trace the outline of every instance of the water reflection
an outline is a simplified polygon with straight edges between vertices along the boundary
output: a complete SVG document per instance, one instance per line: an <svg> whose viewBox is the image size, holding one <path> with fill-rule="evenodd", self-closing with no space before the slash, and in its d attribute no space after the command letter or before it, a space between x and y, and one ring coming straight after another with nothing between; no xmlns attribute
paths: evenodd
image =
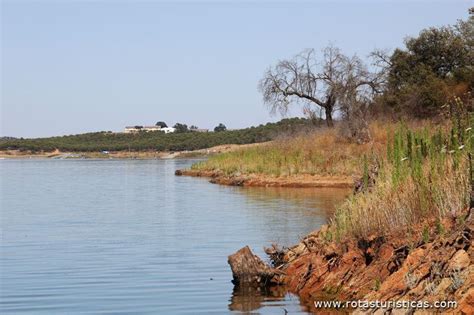
<svg viewBox="0 0 474 315"><path fill-rule="evenodd" d="M251 286L235 286L233 290L229 306L229 310L234 311L239 311L244 313L252 311L259 309L263 306L264 302L273 301L280 301L284 299L287 292L284 286L274 286L266 288L255 287Z"/></svg>
<svg viewBox="0 0 474 315"><path fill-rule="evenodd" d="M245 187L239 190L249 198L255 201L271 204L277 203L281 205L281 203L292 203L293 206L298 206L304 209L311 209L318 212L319 214L324 213L328 218L332 215L336 207L342 203L347 197L351 193L351 189L341 188L296 188L274 187Z"/></svg>
<svg viewBox="0 0 474 315"><path fill-rule="evenodd" d="M308 313L316 314L316 310L310 301L305 301L301 300L295 295L287 291L286 287L282 286L274 286L267 288L259 288L248 286L235 286L228 307L231 312L239 314L310 314Z"/></svg>
<svg viewBox="0 0 474 315"><path fill-rule="evenodd" d="M194 160L35 160L1 161L0 170L1 178L8 178L8 185L1 185L2 237L0 244L0 282L5 289L0 294L0 314L99 314L212 314L239 313L284 314L284 308L291 314L308 314L307 309L296 296L277 288L261 292L234 288L230 280L232 276L227 261L227 256L247 244L263 259L263 247L275 243L286 246L296 244L299 238L320 227L333 211L333 204L342 201L347 192L332 189L247 188L212 185L205 179L174 176L174 170L189 167Z"/></svg>
<svg viewBox="0 0 474 315"><path fill-rule="evenodd" d="M268 217L272 214L276 214L275 211L290 211L292 213L298 212L303 216L307 216L307 223L317 229L323 222L316 221L321 219L326 220L330 218L337 206L341 204L347 197L351 193L351 189L329 188L298 188L258 187L245 187L243 188L235 188L237 192L245 196L249 203L262 205L263 216L266 216L266 222L271 224L272 220ZM260 288L245 286L234 286L230 299L229 310L245 314L299 314L315 313L317 311L311 301L306 301L302 300L298 303L288 303L289 300L298 299L283 286L278 286L266 288ZM281 229L282 225L275 225L275 229ZM286 244L279 244L288 246L293 244ZM300 223L299 228L303 227Z"/></svg>

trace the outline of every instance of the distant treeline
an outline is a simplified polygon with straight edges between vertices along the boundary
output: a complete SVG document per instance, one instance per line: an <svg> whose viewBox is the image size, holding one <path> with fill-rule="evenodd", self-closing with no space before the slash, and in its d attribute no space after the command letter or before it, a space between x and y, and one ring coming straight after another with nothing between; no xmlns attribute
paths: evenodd
<svg viewBox="0 0 474 315"><path fill-rule="evenodd" d="M245 144L269 141L282 134L299 132L306 127L314 126L314 121L302 118L281 119L279 122L242 129L217 132L191 132L166 134L158 131L152 132L139 132L135 134L115 133L108 131L45 138L25 139L0 139L0 150L43 151L51 151L58 149L62 151L83 152L104 151L125 151L129 150L136 151L154 150L159 151L178 151L202 149L225 144Z"/></svg>

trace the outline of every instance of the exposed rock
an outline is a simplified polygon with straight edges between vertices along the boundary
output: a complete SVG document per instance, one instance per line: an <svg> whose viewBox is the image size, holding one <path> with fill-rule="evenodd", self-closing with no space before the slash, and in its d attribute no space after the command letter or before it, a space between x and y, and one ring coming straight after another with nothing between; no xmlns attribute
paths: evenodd
<svg viewBox="0 0 474 315"><path fill-rule="evenodd" d="M474 288L471 287L461 300L459 302L459 306L458 308L460 313L466 315L470 314L474 314Z"/></svg>
<svg viewBox="0 0 474 315"><path fill-rule="evenodd" d="M454 220L445 223L447 233L434 235L429 242L423 242L420 238L422 227L430 223L422 222L419 227L413 227L415 232L408 234L402 232L380 237L374 236L358 240L331 241L327 237L328 227L324 227L321 231L311 233L300 242L283 253L274 248L268 252L282 259L281 269L285 274L279 274L278 282L284 283L289 290L299 295L311 307L314 300L371 300L390 301L406 300L431 302L445 300L454 300L458 302L458 308L450 311L463 314L474 314L474 268L472 261L474 254L473 245L474 215L469 215L470 211L461 224L456 224ZM398 310L403 313L425 314L426 310ZM385 310L370 310L381 315ZM314 310L318 312L330 310Z"/></svg>
<svg viewBox="0 0 474 315"><path fill-rule="evenodd" d="M461 270L466 268L470 265L471 261L469 256L465 250L461 249L462 250L458 250L450 260L448 266L448 271L452 271Z"/></svg>

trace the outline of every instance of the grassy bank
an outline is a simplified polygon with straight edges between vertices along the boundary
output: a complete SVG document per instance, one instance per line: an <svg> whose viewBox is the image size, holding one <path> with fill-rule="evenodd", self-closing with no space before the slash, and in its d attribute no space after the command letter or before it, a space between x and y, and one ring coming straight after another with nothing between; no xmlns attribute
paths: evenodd
<svg viewBox="0 0 474 315"><path fill-rule="evenodd" d="M360 175L362 171L361 167L365 155L378 155L386 153L388 135L398 127L395 123L375 122L370 125L372 141L366 144L357 144L349 141L340 135L340 131L336 129L320 129L307 133L302 133L294 137L281 137L269 144L214 156L207 160L193 165L191 170L200 171L218 171L230 176L234 174L262 174L272 176L314 175L323 176L347 176ZM427 122L418 122L409 124L415 129L432 126Z"/></svg>

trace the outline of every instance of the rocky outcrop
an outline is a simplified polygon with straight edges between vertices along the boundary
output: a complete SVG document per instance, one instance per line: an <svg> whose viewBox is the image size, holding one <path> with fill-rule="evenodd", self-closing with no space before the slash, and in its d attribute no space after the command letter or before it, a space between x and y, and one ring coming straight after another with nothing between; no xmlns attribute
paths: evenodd
<svg viewBox="0 0 474 315"><path fill-rule="evenodd" d="M437 301L458 301L458 307L451 311L457 314L474 314L474 236L474 211L470 210L465 217L448 219L442 222L444 229L437 229L434 222L425 222L409 233L403 232L380 236L373 236L365 239L337 241L332 240L330 229L326 226L304 238L298 245L282 250L274 247L266 250L270 257L277 258L275 264L283 273L280 279L286 286L288 290L297 294L315 311L313 303L316 300L341 300L399 301L403 300L432 302ZM428 240L421 235L424 226L432 226ZM424 312L418 308L410 313ZM371 310L381 314L383 310ZM364 313L361 309L352 311Z"/></svg>
<svg viewBox="0 0 474 315"><path fill-rule="evenodd" d="M421 234L415 231L410 235L403 233L358 240L346 241L339 243L325 241L324 229L305 238L302 243L290 249L287 254L286 276L285 280L290 290L309 300L325 300L329 299L348 300L409 300L431 302L445 300L457 300L459 305L456 311L463 314L474 314L473 291L474 268L473 264L474 256L473 238L474 224L473 215L460 219L463 224L452 220L444 220L445 232L436 234L433 228L430 237L431 241L425 242L421 239Z"/></svg>

